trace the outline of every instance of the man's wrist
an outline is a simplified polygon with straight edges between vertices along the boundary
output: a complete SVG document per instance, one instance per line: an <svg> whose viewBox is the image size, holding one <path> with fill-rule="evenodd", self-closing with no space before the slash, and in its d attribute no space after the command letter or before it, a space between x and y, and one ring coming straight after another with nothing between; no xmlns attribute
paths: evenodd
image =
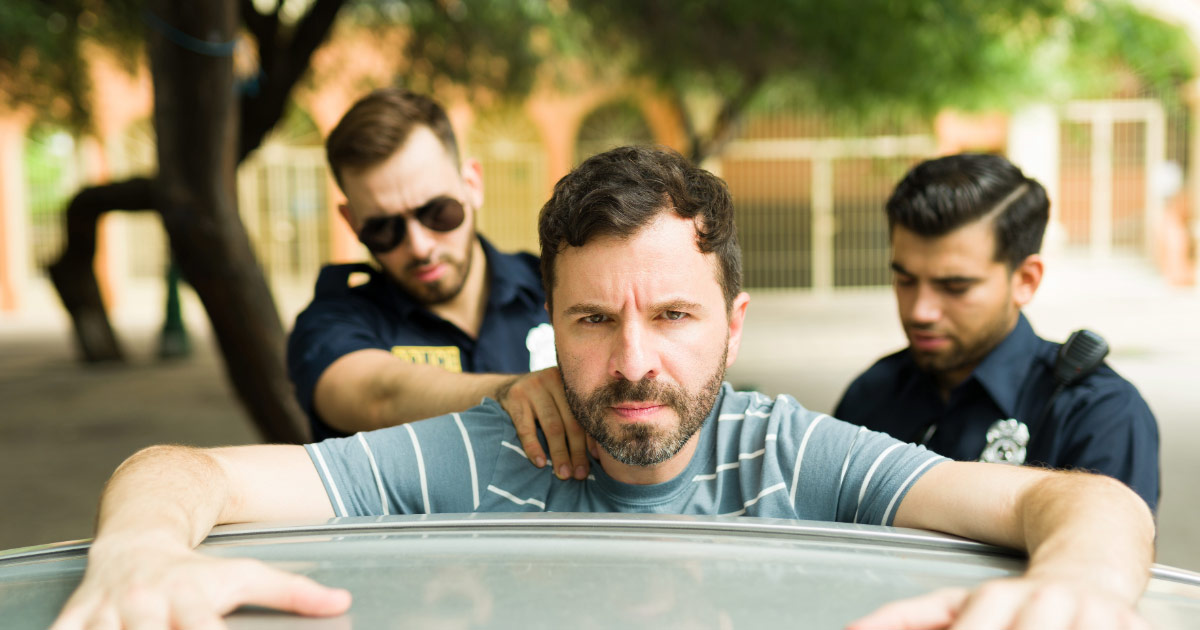
<svg viewBox="0 0 1200 630"><path fill-rule="evenodd" d="M503 403L504 400L508 395L512 388L521 377L521 375L513 375L508 377L494 390L493 395L496 401Z"/></svg>
<svg viewBox="0 0 1200 630"><path fill-rule="evenodd" d="M153 550L157 553L184 552L190 551L191 547L182 537L175 533L159 530L154 531L124 532L98 535L90 546L88 553L90 559L94 560L120 556L138 551Z"/></svg>

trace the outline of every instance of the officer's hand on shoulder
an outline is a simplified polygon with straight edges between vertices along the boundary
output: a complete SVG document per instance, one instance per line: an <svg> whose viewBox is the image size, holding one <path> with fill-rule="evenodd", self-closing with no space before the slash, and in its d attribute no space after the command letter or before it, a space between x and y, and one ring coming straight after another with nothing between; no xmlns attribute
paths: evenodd
<svg viewBox="0 0 1200 630"><path fill-rule="evenodd" d="M496 398L511 417L526 455L535 466L542 467L549 461L554 467L554 473L561 479L574 478L580 480L586 479L589 469L585 433L576 420L567 405L560 372L557 367L550 367L513 378L498 390ZM548 459L537 437L537 426L541 426L550 451Z"/></svg>

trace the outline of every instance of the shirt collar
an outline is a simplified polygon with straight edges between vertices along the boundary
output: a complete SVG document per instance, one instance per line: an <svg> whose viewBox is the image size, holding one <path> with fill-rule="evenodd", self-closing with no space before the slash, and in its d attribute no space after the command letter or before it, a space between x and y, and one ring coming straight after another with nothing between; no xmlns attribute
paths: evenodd
<svg viewBox="0 0 1200 630"><path fill-rule="evenodd" d="M1010 417L1014 417L1021 386L1035 357L1037 349L1037 337L1027 319L1022 312L1015 327L984 359L972 373L972 378L979 382L1002 411Z"/></svg>
<svg viewBox="0 0 1200 630"><path fill-rule="evenodd" d="M518 255L507 255L500 253L484 236L478 236L486 258L489 277L489 295L488 299L491 304L502 305L510 303L521 295L531 300L535 308L541 306L541 279L539 274L531 272Z"/></svg>

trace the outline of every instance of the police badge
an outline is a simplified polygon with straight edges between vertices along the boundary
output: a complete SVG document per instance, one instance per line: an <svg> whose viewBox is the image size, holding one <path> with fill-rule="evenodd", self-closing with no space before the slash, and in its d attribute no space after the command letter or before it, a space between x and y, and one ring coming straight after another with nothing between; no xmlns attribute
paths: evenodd
<svg viewBox="0 0 1200 630"><path fill-rule="evenodd" d="M987 443L979 459L980 462L1001 463L1019 465L1024 464L1026 457L1026 450L1030 437L1029 429L1025 424L1015 419L999 419L989 427L986 434Z"/></svg>

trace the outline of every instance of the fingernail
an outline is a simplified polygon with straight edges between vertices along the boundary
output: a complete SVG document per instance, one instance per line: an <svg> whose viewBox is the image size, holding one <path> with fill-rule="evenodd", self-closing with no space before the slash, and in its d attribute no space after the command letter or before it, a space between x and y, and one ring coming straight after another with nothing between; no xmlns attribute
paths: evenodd
<svg viewBox="0 0 1200 630"><path fill-rule="evenodd" d="M546 463L546 458L540 455L535 458L535 463L538 468L544 467Z"/></svg>
<svg viewBox="0 0 1200 630"><path fill-rule="evenodd" d="M575 479L582 480L586 479L586 469L582 466L577 466L575 470Z"/></svg>
<svg viewBox="0 0 1200 630"><path fill-rule="evenodd" d="M557 476L561 479L566 480L570 475L570 470L568 465L564 464L559 466Z"/></svg>

